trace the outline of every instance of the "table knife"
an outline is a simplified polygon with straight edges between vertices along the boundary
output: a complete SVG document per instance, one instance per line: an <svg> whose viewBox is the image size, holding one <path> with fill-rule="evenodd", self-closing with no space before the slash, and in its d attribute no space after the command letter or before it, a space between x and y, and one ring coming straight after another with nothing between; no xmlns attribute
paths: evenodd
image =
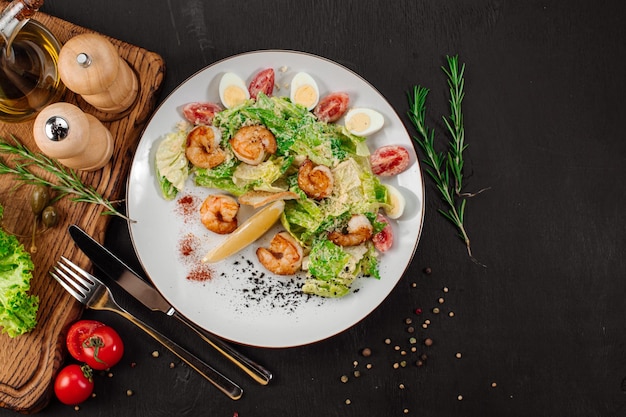
<svg viewBox="0 0 626 417"><path fill-rule="evenodd" d="M264 367L251 360L217 337L189 320L173 308L161 294L152 286L145 281L133 270L114 254L94 239L77 225L70 225L68 231L77 245L100 270L148 308L154 311L160 311L175 318L190 328L207 343L231 361L261 385L267 385L272 378L272 373Z"/></svg>

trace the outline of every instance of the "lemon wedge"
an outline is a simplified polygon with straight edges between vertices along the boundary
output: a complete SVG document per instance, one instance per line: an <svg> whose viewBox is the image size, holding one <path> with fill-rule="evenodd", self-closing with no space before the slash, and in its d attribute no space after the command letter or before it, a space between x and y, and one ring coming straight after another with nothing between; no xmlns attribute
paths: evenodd
<svg viewBox="0 0 626 417"><path fill-rule="evenodd" d="M206 254L202 260L205 263L212 263L220 261L240 251L255 241L271 228L279 218L283 211L285 204L283 200L278 200L264 207L249 218L236 229L224 240L222 244L212 249Z"/></svg>

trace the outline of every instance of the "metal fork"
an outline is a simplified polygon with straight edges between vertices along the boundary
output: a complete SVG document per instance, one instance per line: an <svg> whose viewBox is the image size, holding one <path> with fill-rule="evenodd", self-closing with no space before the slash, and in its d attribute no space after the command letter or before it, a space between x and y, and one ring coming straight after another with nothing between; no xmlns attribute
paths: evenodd
<svg viewBox="0 0 626 417"><path fill-rule="evenodd" d="M198 358L150 326L129 313L116 302L110 290L101 281L66 258L62 256L60 261L50 270L50 274L76 299L90 309L112 311L127 319L163 345L233 400L240 399L244 391L238 385Z"/></svg>

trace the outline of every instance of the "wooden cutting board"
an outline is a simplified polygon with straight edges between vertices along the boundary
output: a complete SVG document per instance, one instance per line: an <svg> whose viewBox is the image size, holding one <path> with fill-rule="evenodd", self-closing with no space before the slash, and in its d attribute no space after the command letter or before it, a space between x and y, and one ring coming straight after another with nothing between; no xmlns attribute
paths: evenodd
<svg viewBox="0 0 626 417"><path fill-rule="evenodd" d="M59 225L36 237L37 251L32 254L35 269L31 283L31 293L37 295L40 301L36 329L30 333L13 339L4 334L0 335L0 406L24 413L34 413L46 406L52 397L52 382L65 356L64 338L69 325L81 315L82 307L47 274L51 266L63 255L89 270L91 266L88 260L74 244L67 231L69 224L76 223L102 243L111 216L102 215L103 208L98 205L71 201L71 197L67 196L55 204L62 216ZM133 155L141 133L155 106L158 92L163 81L165 68L163 60L159 55L112 38L108 38L118 49L119 53L137 73L140 81L139 97L129 112L116 120L93 109L79 97L67 90L62 100L76 104L84 111L98 117L111 132L115 142L114 154L110 162L102 169L91 173L79 172L82 182L93 187L107 199L114 201L124 198L126 181ZM5 230L24 236L19 238L27 250L32 245L29 236L32 225L33 217L28 200L31 187L26 185L14 190L15 185L22 184L9 174L0 175L0 203L5 207L5 214L2 224ZM39 12L33 18L46 26L63 43L74 36L92 31ZM12 134L32 150L39 152L32 135L33 120L17 124L0 123L0 136L8 140ZM0 0L0 10L9 3Z"/></svg>

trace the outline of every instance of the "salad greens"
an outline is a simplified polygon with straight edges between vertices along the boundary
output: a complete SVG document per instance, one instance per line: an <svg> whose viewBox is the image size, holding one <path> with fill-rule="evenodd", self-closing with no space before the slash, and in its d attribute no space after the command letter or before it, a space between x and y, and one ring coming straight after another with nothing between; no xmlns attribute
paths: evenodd
<svg viewBox="0 0 626 417"><path fill-rule="evenodd" d="M374 221L377 212L388 203L387 189L372 172L369 163L369 151L363 137L350 134L343 126L318 121L314 115L301 105L294 104L286 97L270 97L260 93L256 100L249 100L240 105L215 114L212 124L222 132L221 145L227 154L225 162L212 169L191 168L195 185L219 189L239 197L250 190L275 192L290 191L298 195L298 199L287 200L281 218L282 226L310 253L303 264L308 273L301 291L327 297L341 297L349 292L351 284L360 274L379 278L377 253L372 242L368 241L356 247L340 247L326 238L327 232L344 227L353 214L364 214L371 220L376 232L381 226ZM242 163L234 156L229 141L242 126L262 124L275 135L278 151L261 164L254 166ZM297 182L298 165L307 158L315 164L322 164L330 168L334 179L332 195L319 201L308 198ZM179 127L178 133L168 135L165 140L184 145L184 139L190 127ZM165 198L172 198L172 180L165 178L163 189Z"/></svg>
<svg viewBox="0 0 626 417"><path fill-rule="evenodd" d="M37 296L28 294L34 266L30 255L14 235L9 234L0 228L0 325L3 333L7 333L11 338L31 331L36 325L36 314L38 309L39 301ZM3 209L0 205L0 219L3 213Z"/></svg>

